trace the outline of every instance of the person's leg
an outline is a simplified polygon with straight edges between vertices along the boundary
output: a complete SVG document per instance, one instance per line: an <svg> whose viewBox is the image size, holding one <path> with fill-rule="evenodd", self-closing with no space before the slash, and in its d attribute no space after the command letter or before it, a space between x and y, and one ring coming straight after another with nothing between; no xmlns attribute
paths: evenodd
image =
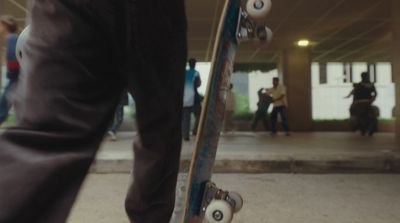
<svg viewBox="0 0 400 223"><path fill-rule="evenodd" d="M230 111L229 116L229 125L230 131L234 131L235 130L234 115L234 111Z"/></svg>
<svg viewBox="0 0 400 223"><path fill-rule="evenodd" d="M286 133L287 134L289 134L289 130L290 131L287 119L287 108L283 106L281 108L280 106L279 112L280 114L282 127L283 129Z"/></svg>
<svg viewBox="0 0 400 223"><path fill-rule="evenodd" d="M123 121L124 111L124 102L120 100L114 113L113 122L112 120L111 126L108 131L108 133L112 141L117 141L117 136L116 134L121 125Z"/></svg>
<svg viewBox="0 0 400 223"><path fill-rule="evenodd" d="M271 132L272 134L276 134L277 133L276 126L278 112L278 108L276 107L274 107L271 113Z"/></svg>
<svg viewBox="0 0 400 223"><path fill-rule="evenodd" d="M130 87L137 106L137 121L139 132L134 144L135 158L133 172L133 182L129 189L126 201L126 210L132 223L168 223L173 211L175 200L175 191L179 165L182 139L181 130L184 76L186 61L186 38L184 8L184 0L167 2L163 5L156 5L151 1L133 1L137 5L134 29L137 35L134 43L137 55L131 67L137 72L130 82Z"/></svg>
<svg viewBox="0 0 400 223"><path fill-rule="evenodd" d="M253 122L251 126L252 130L255 131L257 127L258 123L260 119L260 111L257 110L254 116Z"/></svg>
<svg viewBox="0 0 400 223"><path fill-rule="evenodd" d="M123 121L124 113L124 103L121 101L120 101L116 108L112 125L109 131L113 131L111 132L116 133L120 127Z"/></svg>
<svg viewBox="0 0 400 223"><path fill-rule="evenodd" d="M264 115L263 113L263 125L265 129L265 131L268 131L269 127L268 113L266 111Z"/></svg>
<svg viewBox="0 0 400 223"><path fill-rule="evenodd" d="M201 105L199 105L194 108L195 122L193 130L193 135L197 135L197 132L199 124L201 113L202 108Z"/></svg>
<svg viewBox="0 0 400 223"><path fill-rule="evenodd" d="M10 84L12 83L8 83L5 88L3 93L0 98L0 125L8 118L10 107L11 109L11 105L9 101L8 96L10 88Z"/></svg>
<svg viewBox="0 0 400 223"><path fill-rule="evenodd" d="M233 127L231 126L233 126L232 122L232 118L233 112L231 111L226 111L225 114L224 121L223 125L224 124L223 128L224 132L226 132L231 131Z"/></svg>
<svg viewBox="0 0 400 223"><path fill-rule="evenodd" d="M183 137L185 140L189 140L190 136L190 131L191 113L191 109L187 107L183 108L182 126L182 133Z"/></svg>
<svg viewBox="0 0 400 223"><path fill-rule="evenodd" d="M115 48L111 40L112 36L105 33L107 29L116 26L107 26L103 20L113 23L114 15L95 16L98 7L108 13L116 13L108 9L116 3L101 0L94 2L84 1L31 1L31 35L24 47L29 65L18 85L15 100L15 107L17 115L17 125L5 131L0 137L0 223L24 223L28 222L43 223L61 223L65 222L75 198L111 118L120 94L121 82L116 71L112 53Z"/></svg>
<svg viewBox="0 0 400 223"><path fill-rule="evenodd" d="M366 103L360 103L359 105L360 109L360 113L359 111L360 117L360 126L361 134L364 135L369 131L370 119L369 120L370 105Z"/></svg>
<svg viewBox="0 0 400 223"><path fill-rule="evenodd" d="M371 136L378 131L378 118L380 114L379 108L376 106L371 106L371 115L370 113L371 117L370 116L371 120L371 123L372 121L371 128L369 134Z"/></svg>

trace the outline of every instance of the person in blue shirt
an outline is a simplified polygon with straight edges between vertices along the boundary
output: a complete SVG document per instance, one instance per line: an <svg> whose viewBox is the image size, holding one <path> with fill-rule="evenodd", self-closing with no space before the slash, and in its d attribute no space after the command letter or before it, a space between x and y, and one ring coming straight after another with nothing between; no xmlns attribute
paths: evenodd
<svg viewBox="0 0 400 223"><path fill-rule="evenodd" d="M201 113L202 109L202 102L204 98L204 96L200 94L198 90L201 85L201 80L200 76L196 76L194 85L195 91L195 99L193 108L193 112L195 119L193 130L192 132L193 136L196 136L200 120Z"/></svg>
<svg viewBox="0 0 400 223"><path fill-rule="evenodd" d="M196 99L197 88L201 85L201 81L199 72L195 69L197 61L193 57L188 61L190 69L186 70L185 77L184 90L183 107L182 130L183 139L186 141L190 140L190 131L191 115L194 111L196 103ZM198 100L200 104L200 97Z"/></svg>
<svg viewBox="0 0 400 223"><path fill-rule="evenodd" d="M5 86L4 91L0 98L0 125L7 119L11 105L10 96L10 92L14 89L19 77L20 69L19 64L17 60L16 50L16 46L18 37L17 30L18 32L18 25L16 21L12 16L5 15L0 17L0 35L4 37L6 41L6 65L7 69L6 73L8 81L7 85Z"/></svg>

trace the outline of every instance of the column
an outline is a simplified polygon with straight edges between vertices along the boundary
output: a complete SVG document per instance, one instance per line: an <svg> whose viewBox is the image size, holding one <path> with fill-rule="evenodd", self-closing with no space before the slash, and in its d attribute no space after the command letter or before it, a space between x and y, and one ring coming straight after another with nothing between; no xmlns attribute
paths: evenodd
<svg viewBox="0 0 400 223"><path fill-rule="evenodd" d="M298 48L293 48L285 50L282 54L279 66L279 74L283 82L287 89L288 111L288 118L290 127L292 131L312 131L312 105L311 82L311 62L312 64L311 52L309 48Z"/></svg>
<svg viewBox="0 0 400 223"><path fill-rule="evenodd" d="M400 144L400 1L398 0L392 0L392 16L393 42L393 46L392 59L393 75L395 83L396 95L396 135L397 139Z"/></svg>

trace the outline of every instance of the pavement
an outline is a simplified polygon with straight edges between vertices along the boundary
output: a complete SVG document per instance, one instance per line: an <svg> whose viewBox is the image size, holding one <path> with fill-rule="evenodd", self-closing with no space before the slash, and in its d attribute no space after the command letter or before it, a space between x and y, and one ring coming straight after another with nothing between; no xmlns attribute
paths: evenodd
<svg viewBox="0 0 400 223"><path fill-rule="evenodd" d="M342 175L330 174L326 175L294 174L215 174L213 177L215 182L226 189L241 192L245 202L242 210L234 216L233 223L396 223L400 222L400 175L383 174L379 175L358 175L350 174ZM128 223L123 204L129 180L129 174L91 174L88 178L73 209L68 223ZM178 202L182 198L178 197Z"/></svg>
<svg viewBox="0 0 400 223"><path fill-rule="evenodd" d="M220 142L214 170L218 173L400 173L400 146L396 142L395 135L391 133L379 133L372 137L363 137L354 133L323 132L305 133L293 133L289 138L283 135L271 136L267 133L235 132L222 135ZM131 171L133 161L132 144L136 132L120 132L118 136L118 141L113 142L106 138L91 169L91 173L127 173ZM181 161L181 172L187 171L191 157L194 142L193 138L191 142L183 142Z"/></svg>

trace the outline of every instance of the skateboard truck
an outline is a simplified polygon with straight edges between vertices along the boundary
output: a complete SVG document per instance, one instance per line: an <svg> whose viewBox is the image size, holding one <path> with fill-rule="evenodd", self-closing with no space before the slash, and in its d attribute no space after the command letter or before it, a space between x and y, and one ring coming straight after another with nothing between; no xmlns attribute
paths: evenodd
<svg viewBox="0 0 400 223"><path fill-rule="evenodd" d="M243 205L243 198L238 193L234 192L229 192L218 188L215 184L211 182L206 182L205 188L201 206L200 215L206 219L210 223L226 223L231 222L234 213L236 213L240 211Z"/></svg>
<svg viewBox="0 0 400 223"><path fill-rule="evenodd" d="M249 0L246 5L246 11L241 6L237 30L237 39L238 43L245 42L243 41L258 40L261 44L265 43L269 43L272 39L273 34L270 28L266 27L264 20L270 10L271 2L268 0Z"/></svg>

